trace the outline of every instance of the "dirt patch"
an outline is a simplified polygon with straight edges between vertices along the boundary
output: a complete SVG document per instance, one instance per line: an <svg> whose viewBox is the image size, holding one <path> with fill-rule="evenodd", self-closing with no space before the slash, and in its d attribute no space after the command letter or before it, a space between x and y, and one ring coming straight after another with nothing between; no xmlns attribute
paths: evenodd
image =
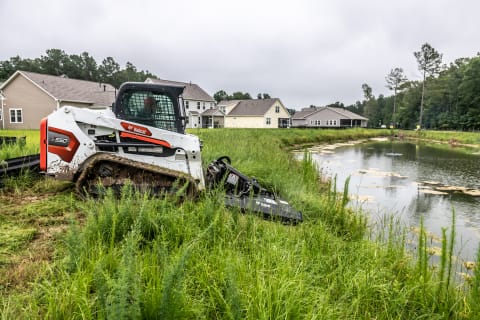
<svg viewBox="0 0 480 320"><path fill-rule="evenodd" d="M55 252L56 242L58 238L65 234L69 226L65 219L62 224L44 226L38 228L35 236L26 248L15 254L10 257L10 262L0 268L0 288L5 290L20 289L25 289L45 270L45 266L52 262Z"/></svg>
<svg viewBox="0 0 480 320"><path fill-rule="evenodd" d="M8 243L0 243L0 250L2 250L2 259L0 263L0 290L5 292L28 289L37 278L46 272L48 265L52 263L59 247L58 242L69 229L70 219L75 219L82 224L85 216L76 209L75 200L71 201L70 191L60 191L54 188L49 193L36 189L25 189L18 191L9 191L1 190L0 197L0 226L5 232L4 236L8 239ZM27 230L31 236L26 238Z"/></svg>

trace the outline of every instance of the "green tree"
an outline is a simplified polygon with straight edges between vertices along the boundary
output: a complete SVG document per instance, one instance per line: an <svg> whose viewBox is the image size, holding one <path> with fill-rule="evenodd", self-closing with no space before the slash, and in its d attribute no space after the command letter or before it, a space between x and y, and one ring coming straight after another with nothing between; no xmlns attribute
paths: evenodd
<svg viewBox="0 0 480 320"><path fill-rule="evenodd" d="M403 83L404 83L408 80L407 79L402 68L393 68L395 69L391 69L390 73L386 76L387 88L394 91L393 104L393 110L392 121L395 128L397 126L396 115L396 103L397 93L400 89Z"/></svg>
<svg viewBox="0 0 480 320"><path fill-rule="evenodd" d="M344 104L338 101L337 101L334 103L329 104L325 107L341 108L345 108Z"/></svg>
<svg viewBox="0 0 480 320"><path fill-rule="evenodd" d="M416 107L420 104L421 96L421 86L419 81L408 81L404 84L405 90L399 94L397 101L398 105L397 112L398 114L397 121L400 127L405 128L413 129L418 122L419 109Z"/></svg>
<svg viewBox="0 0 480 320"><path fill-rule="evenodd" d="M257 99L271 99L271 96L267 93L258 93L257 95Z"/></svg>
<svg viewBox="0 0 480 320"><path fill-rule="evenodd" d="M18 70L21 70L35 72L41 72L41 66L40 59L22 59L19 55L12 57L8 60L2 61L0 63L0 80L6 80Z"/></svg>
<svg viewBox="0 0 480 320"><path fill-rule="evenodd" d="M108 57L103 60L101 65L98 65L95 58L91 56L87 51L80 54L66 54L62 49L48 49L45 54L39 58L31 59L23 59L19 56L13 57L5 61L0 61L0 80L7 80L16 70L35 72L60 76L65 75L70 78L108 83L117 87L122 83L126 81L144 81L149 77L157 77L148 71L138 70L131 62L127 62L125 68L121 69L119 64L111 57Z"/></svg>
<svg viewBox="0 0 480 320"><path fill-rule="evenodd" d="M363 85L362 83L362 89L364 97L365 100L368 101L374 98L372 91L372 89L368 84L364 83Z"/></svg>
<svg viewBox="0 0 480 320"><path fill-rule="evenodd" d="M467 120L463 121L463 129L473 130L480 128L480 56L471 60L468 65L465 66L462 80L458 87L459 95L459 106L462 111L462 115L465 115Z"/></svg>
<svg viewBox="0 0 480 320"><path fill-rule="evenodd" d="M368 84L364 83L363 85L362 83L362 89L364 97L363 105L364 115L365 117L369 118L369 125L372 126L377 126L381 117L379 113L378 106L378 104L373 93L372 89Z"/></svg>
<svg viewBox="0 0 480 320"><path fill-rule="evenodd" d="M68 64L68 57L66 53L62 50L58 49L48 49L45 56L41 56L40 59L42 72L47 74L60 76L61 75L66 74L65 65Z"/></svg>
<svg viewBox="0 0 480 320"><path fill-rule="evenodd" d="M98 69L97 64L94 58L90 56L88 52L84 52L80 55L75 54L69 55L64 60L63 69L65 74L70 78L86 80L91 81L98 81Z"/></svg>
<svg viewBox="0 0 480 320"><path fill-rule="evenodd" d="M224 100L228 100L228 94L223 90L218 90L213 96L213 97L217 103Z"/></svg>
<svg viewBox="0 0 480 320"><path fill-rule="evenodd" d="M420 51L414 53L415 58L417 59L418 67L419 71L421 71L423 76L422 88L422 92L420 105L419 126L422 129L422 121L424 109L424 104L425 88L427 76L434 76L439 73L441 65L442 59L442 54L439 54L430 44L426 43L422 45L422 46Z"/></svg>
<svg viewBox="0 0 480 320"><path fill-rule="evenodd" d="M113 83L115 76L121 69L119 64L115 61L113 57L108 57L104 59L103 59L102 63L98 68L99 81L101 82L108 83Z"/></svg>
<svg viewBox="0 0 480 320"><path fill-rule="evenodd" d="M231 95L227 94L224 90L219 90L214 94L214 98L217 102L217 103L223 100L245 100L252 99L252 98L249 93L246 92L244 93L240 91L235 92Z"/></svg>
<svg viewBox="0 0 480 320"><path fill-rule="evenodd" d="M236 92L235 92L231 95L229 100L247 100L252 99L252 98L249 93L246 92L244 93L240 91Z"/></svg>
<svg viewBox="0 0 480 320"><path fill-rule="evenodd" d="M82 78L83 79L91 81L98 81L98 68L96 60L91 56L90 56L88 52L84 52L81 54Z"/></svg>

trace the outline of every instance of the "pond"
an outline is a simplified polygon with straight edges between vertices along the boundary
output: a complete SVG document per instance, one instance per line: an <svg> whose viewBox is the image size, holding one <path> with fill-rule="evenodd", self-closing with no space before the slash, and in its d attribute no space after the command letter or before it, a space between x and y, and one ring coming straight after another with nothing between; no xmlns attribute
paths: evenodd
<svg viewBox="0 0 480 320"><path fill-rule="evenodd" d="M477 249L480 242L480 154L460 152L454 148L445 145L425 144L417 144L410 142L385 140L350 144L341 144L312 148L311 153L323 176L336 177L338 191L343 191L345 181L350 176L349 193L351 197L350 206L358 207L370 213L370 220L376 221L386 214L392 214L404 224L413 228L418 227L423 216L425 229L440 237L442 227L448 228L447 235L451 229L453 209L455 213L456 241L456 253L464 259L475 260Z"/></svg>

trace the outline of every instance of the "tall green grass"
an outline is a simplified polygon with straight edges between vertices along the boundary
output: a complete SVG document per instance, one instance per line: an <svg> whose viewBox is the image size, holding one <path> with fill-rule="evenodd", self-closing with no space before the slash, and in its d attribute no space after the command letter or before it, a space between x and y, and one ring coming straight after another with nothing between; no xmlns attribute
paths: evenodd
<svg viewBox="0 0 480 320"><path fill-rule="evenodd" d="M202 130L196 132L204 142L203 159L206 163L227 153L232 159L234 166L270 186L304 213L305 221L297 226L284 225L259 218L224 206L221 190L212 190L195 201L187 200L180 202L175 197L153 198L125 186L119 198L108 192L104 198L71 204L86 218L79 221L72 215L69 229L57 246L55 258L27 290L1 291L0 312L3 318L58 319L152 319L474 319L480 317L478 268L470 282L461 284L453 275L452 243L455 237L453 217L449 237L445 231L441 267L432 267L423 229L417 242L417 252L411 253L405 249L405 233L399 230L393 221L387 219L384 233L372 240L364 216L346 207L346 194L337 194L334 185L322 185L317 170L308 155L298 162L285 148L286 140L299 142L287 135L323 135L321 130ZM337 131L344 138L355 132Z"/></svg>
<svg viewBox="0 0 480 320"><path fill-rule="evenodd" d="M448 131L435 131L431 130L411 131L406 131L400 130L399 134L409 138L426 140L435 141L439 141L447 143L456 144L467 144L480 145L480 132L470 132Z"/></svg>
<svg viewBox="0 0 480 320"><path fill-rule="evenodd" d="M23 138L21 139L17 139L18 142L13 144L4 144L0 145L0 162L3 160L29 155L38 154L39 150L40 143L39 130L0 130L0 136Z"/></svg>

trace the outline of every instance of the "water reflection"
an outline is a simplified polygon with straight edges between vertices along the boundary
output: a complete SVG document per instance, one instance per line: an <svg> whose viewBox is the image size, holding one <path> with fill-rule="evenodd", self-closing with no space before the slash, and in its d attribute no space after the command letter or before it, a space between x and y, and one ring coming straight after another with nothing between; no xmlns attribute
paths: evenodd
<svg viewBox="0 0 480 320"><path fill-rule="evenodd" d="M345 179L351 177L349 191L354 200L349 204L374 213L392 213L406 223L412 225L419 225L422 216L427 229L439 236L442 227L451 227L452 211L456 211L457 249L462 251L463 256L469 259L474 258L480 238L480 196L474 196L480 188L480 155L466 154L441 146L403 142L369 142L350 146L342 146L338 148L329 148L328 152L312 152L312 158L319 164L322 174L337 178L337 189L342 190ZM473 190L469 195L461 190ZM464 188L450 188L454 186Z"/></svg>

